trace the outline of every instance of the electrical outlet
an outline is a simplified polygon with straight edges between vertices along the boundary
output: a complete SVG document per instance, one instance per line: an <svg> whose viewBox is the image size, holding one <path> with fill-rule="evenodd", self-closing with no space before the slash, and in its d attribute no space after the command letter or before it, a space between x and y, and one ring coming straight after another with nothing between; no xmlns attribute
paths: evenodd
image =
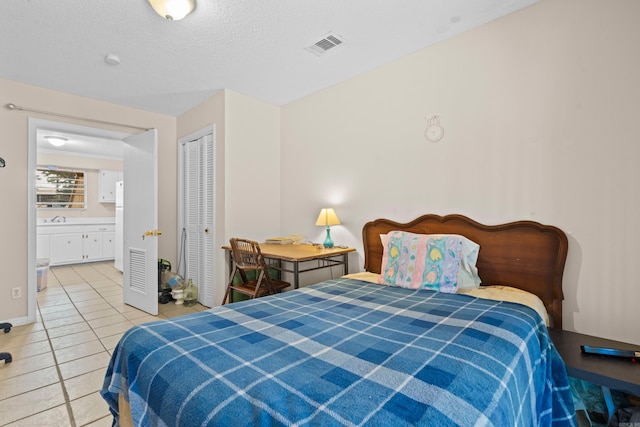
<svg viewBox="0 0 640 427"><path fill-rule="evenodd" d="M14 287L16 288L12 288L12 297L13 299L17 299L22 297L22 292L20 287Z"/></svg>

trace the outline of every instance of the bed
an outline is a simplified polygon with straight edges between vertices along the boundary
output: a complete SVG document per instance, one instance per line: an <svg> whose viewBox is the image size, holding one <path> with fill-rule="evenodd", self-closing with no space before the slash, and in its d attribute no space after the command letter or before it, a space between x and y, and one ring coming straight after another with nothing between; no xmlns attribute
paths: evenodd
<svg viewBox="0 0 640 427"><path fill-rule="evenodd" d="M347 277L280 294L218 307L200 313L139 325L126 332L113 352L101 393L108 403L116 425L195 426L311 425L315 426L370 425L389 426L506 425L575 425L575 414L565 367L550 339L542 316L530 306L465 294L390 286ZM381 219L364 224L363 233L365 268L369 275L383 274L387 255L383 236L393 231L423 235L452 234L464 236L480 245L476 266L484 285L504 285L525 290L538 297L548 312L548 323L558 328L562 326L562 275L568 247L566 237L560 229L527 220L489 227L460 215L425 215L407 224Z"/></svg>

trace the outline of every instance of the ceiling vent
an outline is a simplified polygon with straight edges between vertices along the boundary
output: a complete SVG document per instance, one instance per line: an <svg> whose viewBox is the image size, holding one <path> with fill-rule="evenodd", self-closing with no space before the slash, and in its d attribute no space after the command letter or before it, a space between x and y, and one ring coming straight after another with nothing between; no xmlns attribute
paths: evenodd
<svg viewBox="0 0 640 427"><path fill-rule="evenodd" d="M306 49L315 54L319 56L323 55L328 51L344 43L344 39L340 36L334 33L329 33L322 38L322 39L307 47Z"/></svg>

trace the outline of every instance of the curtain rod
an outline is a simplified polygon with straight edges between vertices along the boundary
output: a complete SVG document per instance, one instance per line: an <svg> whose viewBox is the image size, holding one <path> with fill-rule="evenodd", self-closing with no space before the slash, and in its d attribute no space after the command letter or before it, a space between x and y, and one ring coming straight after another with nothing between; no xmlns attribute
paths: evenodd
<svg viewBox="0 0 640 427"><path fill-rule="evenodd" d="M16 110L49 115L78 120L97 123L125 127L147 131L153 128L147 128L136 126L113 122L94 119L82 117L63 114L54 112L32 109L19 106L11 103L5 105L10 110Z"/></svg>

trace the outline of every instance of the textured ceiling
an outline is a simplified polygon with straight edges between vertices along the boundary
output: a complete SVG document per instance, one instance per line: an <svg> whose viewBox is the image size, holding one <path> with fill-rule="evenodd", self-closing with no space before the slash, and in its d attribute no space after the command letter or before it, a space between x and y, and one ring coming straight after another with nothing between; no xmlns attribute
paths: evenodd
<svg viewBox="0 0 640 427"><path fill-rule="evenodd" d="M278 105L282 105L530 5L538 0L341 0L306 1L302 0L197 0L195 12L180 21L170 22L158 17L146 0L0 0L0 77L141 109L176 116L193 107L221 89L229 89ZM320 57L305 49L330 32L340 35L346 42ZM107 54L119 56L120 65L110 65L104 61ZM20 103L16 100L3 99L0 103Z"/></svg>

